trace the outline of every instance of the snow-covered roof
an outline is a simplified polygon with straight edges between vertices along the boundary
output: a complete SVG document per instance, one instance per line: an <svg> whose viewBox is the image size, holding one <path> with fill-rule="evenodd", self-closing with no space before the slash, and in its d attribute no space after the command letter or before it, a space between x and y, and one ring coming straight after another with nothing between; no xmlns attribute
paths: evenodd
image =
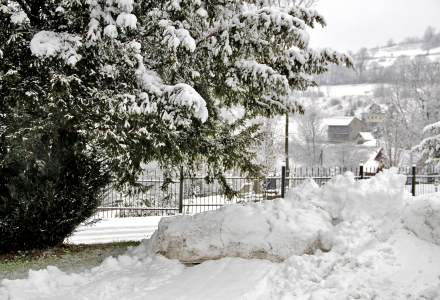
<svg viewBox="0 0 440 300"><path fill-rule="evenodd" d="M364 140L366 141L370 141L375 139L372 133L370 132L359 132L360 137Z"/></svg>
<svg viewBox="0 0 440 300"><path fill-rule="evenodd" d="M382 150L382 148L377 148L370 156L368 160L364 163L364 168L367 170L372 170L378 168L380 163L381 162L376 159Z"/></svg>
<svg viewBox="0 0 440 300"><path fill-rule="evenodd" d="M363 143L362 146L369 147L376 147L377 145L377 140L375 139L371 140L369 140Z"/></svg>
<svg viewBox="0 0 440 300"><path fill-rule="evenodd" d="M352 116L349 117L334 117L325 119L324 122L327 126L347 126L356 118Z"/></svg>

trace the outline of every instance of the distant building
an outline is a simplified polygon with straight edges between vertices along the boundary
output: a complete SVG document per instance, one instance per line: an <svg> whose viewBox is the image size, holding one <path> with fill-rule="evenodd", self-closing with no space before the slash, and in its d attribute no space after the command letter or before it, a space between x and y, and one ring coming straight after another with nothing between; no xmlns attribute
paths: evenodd
<svg viewBox="0 0 440 300"><path fill-rule="evenodd" d="M360 132L364 132L368 129L364 122L355 117L335 117L326 119L324 122L327 127L327 131L328 141L334 143L355 142L356 138Z"/></svg>
<svg viewBox="0 0 440 300"><path fill-rule="evenodd" d="M375 174L379 171L382 171L385 166L385 157L384 153L383 148L379 147L372 153L371 154L367 161L363 164L364 166L364 171L366 176L370 176Z"/></svg>
<svg viewBox="0 0 440 300"><path fill-rule="evenodd" d="M364 121L368 127L369 129L374 128L382 124L385 120L385 110L379 105L375 103L371 105L370 105L365 112L361 114L362 121Z"/></svg>
<svg viewBox="0 0 440 300"><path fill-rule="evenodd" d="M367 142L376 141L376 140L372 133L370 132L359 132L357 136L356 137L356 143L359 144L363 144Z"/></svg>

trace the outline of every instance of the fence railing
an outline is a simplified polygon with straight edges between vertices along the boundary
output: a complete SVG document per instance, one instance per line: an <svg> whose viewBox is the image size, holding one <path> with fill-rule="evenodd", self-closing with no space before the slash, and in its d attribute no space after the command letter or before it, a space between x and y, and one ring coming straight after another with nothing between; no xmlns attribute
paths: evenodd
<svg viewBox="0 0 440 300"><path fill-rule="evenodd" d="M313 179L320 187L334 177L349 171L354 173L356 179L364 179L372 177L377 173L376 169L365 168L361 166L354 168L339 167L333 168L316 167L312 168L293 168L288 171L283 167L280 174L275 174L264 178L228 177L227 181L236 193L236 197L228 198L219 182L206 183L203 176L187 178L183 176L183 171L165 187L165 181L161 173L151 173L143 176L139 183L146 188L142 190L134 190L116 191L111 185L104 194L101 205L95 217L102 218L148 216L160 216L182 214L192 214L217 209L225 205L234 203L257 202L284 197L286 191L301 184L306 180ZM398 172L407 176L406 187L413 195L440 192L440 170L414 167L410 168L399 168Z"/></svg>

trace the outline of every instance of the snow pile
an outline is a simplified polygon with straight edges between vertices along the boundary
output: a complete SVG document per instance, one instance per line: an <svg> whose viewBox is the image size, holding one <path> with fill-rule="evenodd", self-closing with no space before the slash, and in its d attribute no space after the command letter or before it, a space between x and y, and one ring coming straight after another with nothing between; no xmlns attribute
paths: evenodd
<svg viewBox="0 0 440 300"><path fill-rule="evenodd" d="M440 295L438 287L440 271L440 258L439 247L421 240L410 233L402 230L397 230L386 243L371 243L364 251L357 250L343 254L332 252L309 256L293 256L281 264L273 268L265 278L267 288L258 295L256 299L370 299L393 300L408 299L417 300L424 299L437 300Z"/></svg>
<svg viewBox="0 0 440 300"><path fill-rule="evenodd" d="M80 54L77 53L77 49L81 46L81 38L77 35L66 33L62 33L50 31L40 31L34 35L30 43L30 49L33 55L40 57L54 57L58 56L65 60L67 64L73 66L82 58Z"/></svg>
<svg viewBox="0 0 440 300"><path fill-rule="evenodd" d="M263 205L254 204L241 206L237 205L227 206L221 209L192 216L184 216L162 219L157 232L153 236L151 240L152 251L168 257L187 262L199 262L211 259L218 259L224 257L234 257L268 259L274 261L281 261L293 255L300 255L306 253L314 253L317 249L328 250L331 246L326 242L326 237L331 229L331 221L327 213L319 209L296 209L290 201L281 200L274 202L268 202Z"/></svg>
<svg viewBox="0 0 440 300"><path fill-rule="evenodd" d="M197 262L224 257L235 257L268 259L274 261L282 261L293 255L312 254L318 250L327 251L333 249L344 252L348 249L366 244L373 239L385 239L395 227L400 224L400 215L404 208L408 194L403 188L405 177L397 174L393 171L388 171L367 181L356 181L352 173L336 177L321 189L315 183L310 182L293 191L286 200L281 199L260 204L226 206L218 210L191 216L179 216L161 220L158 230L151 239L152 251L167 257L187 262ZM364 235L360 238L358 234L364 231Z"/></svg>
<svg viewBox="0 0 440 300"><path fill-rule="evenodd" d="M404 221L405 227L412 232L419 238L438 245L440 246L440 194L436 194L437 198L432 195L416 197L418 198L410 203L405 212Z"/></svg>

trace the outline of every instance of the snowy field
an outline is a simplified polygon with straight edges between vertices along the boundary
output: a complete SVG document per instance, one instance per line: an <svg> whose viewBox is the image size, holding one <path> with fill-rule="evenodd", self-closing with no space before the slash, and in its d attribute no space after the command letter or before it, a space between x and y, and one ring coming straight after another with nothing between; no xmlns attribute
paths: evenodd
<svg viewBox="0 0 440 300"><path fill-rule="evenodd" d="M288 198L268 202L230 205L215 211L200 214L165 218L160 221L158 230L140 246L129 250L125 255L107 258L100 266L78 273L67 274L53 267L38 271L30 271L28 278L21 280L3 280L0 284L0 299L64 299L255 299L384 299L440 300L440 193L411 197L404 185L406 177L387 171L368 180L356 181L351 174L336 177L320 189L312 180L289 192Z"/></svg>

